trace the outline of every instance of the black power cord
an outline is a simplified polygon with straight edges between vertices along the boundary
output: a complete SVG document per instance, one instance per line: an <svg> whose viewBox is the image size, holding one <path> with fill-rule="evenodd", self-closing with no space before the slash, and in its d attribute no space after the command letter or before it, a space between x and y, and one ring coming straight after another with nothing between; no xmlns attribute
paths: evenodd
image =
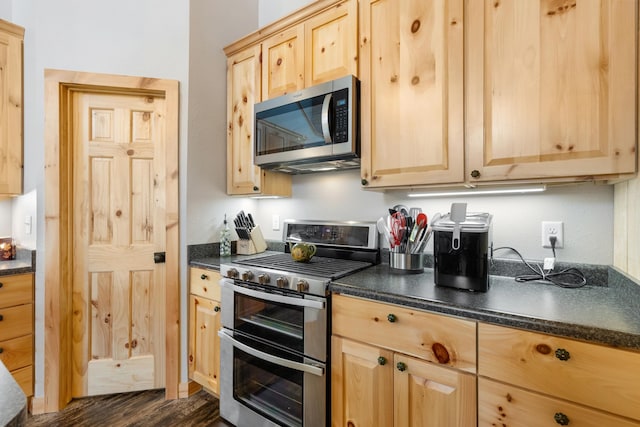
<svg viewBox="0 0 640 427"><path fill-rule="evenodd" d="M585 286L587 282L586 278L582 272L578 269L573 267L568 268L555 272L551 269L547 270L543 269L540 265L536 264L533 266L525 260L523 256L515 249L511 247L500 247L492 249L492 260L493 258L493 251L502 250L512 250L533 273L528 275L519 275L514 278L517 282L540 281L550 283L557 286L565 288L579 288ZM555 245L557 240L555 236L551 236L550 241L554 257L555 259Z"/></svg>

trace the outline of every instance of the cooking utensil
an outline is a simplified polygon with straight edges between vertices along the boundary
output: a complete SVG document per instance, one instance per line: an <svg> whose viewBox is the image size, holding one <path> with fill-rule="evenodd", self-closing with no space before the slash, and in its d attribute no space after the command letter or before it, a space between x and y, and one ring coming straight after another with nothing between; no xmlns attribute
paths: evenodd
<svg viewBox="0 0 640 427"><path fill-rule="evenodd" d="M393 248L395 244L394 245L394 240L391 235L391 233L388 227L384 218L380 217L377 221L376 225L378 230L384 237L388 242L390 246L390 248Z"/></svg>
<svg viewBox="0 0 640 427"><path fill-rule="evenodd" d="M411 230L411 233L409 237L409 242L413 243L416 239L418 235L419 231L427 226L427 218L426 214L422 213L418 213L414 224Z"/></svg>
<svg viewBox="0 0 640 427"><path fill-rule="evenodd" d="M406 226L405 216L401 212L397 212L391 216L391 234L394 240L394 248L399 246L399 250L403 252L403 241L405 236Z"/></svg>

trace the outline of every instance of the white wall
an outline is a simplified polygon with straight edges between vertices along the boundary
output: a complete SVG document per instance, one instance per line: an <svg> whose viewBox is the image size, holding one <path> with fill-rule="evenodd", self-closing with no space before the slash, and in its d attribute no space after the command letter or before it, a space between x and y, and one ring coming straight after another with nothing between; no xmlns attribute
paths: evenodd
<svg viewBox="0 0 640 427"><path fill-rule="evenodd" d="M12 199L7 199L5 200L0 200L0 237L6 237L11 236L12 228Z"/></svg>
<svg viewBox="0 0 640 427"><path fill-rule="evenodd" d="M259 27L262 27L308 4L313 3L313 0L259 0Z"/></svg>
<svg viewBox="0 0 640 427"><path fill-rule="evenodd" d="M516 248L527 259L539 260L550 255L550 250L541 248L541 220L564 221L565 249L558 249L557 256L560 261L602 264L612 264L613 190L611 186L587 184L547 189L547 192L533 195L501 196L475 196L463 198L414 199L407 198L408 191L375 192L361 190L359 171L336 172L293 176L293 195L291 199L260 200L256 219L263 229L266 238L281 240L281 231L272 231L271 226L272 215L279 215L281 219L328 219L373 221L387 213L388 208L400 203L421 208L431 219L435 213L448 213L452 202L468 202L468 211L490 212L493 216L493 232L494 246L510 246ZM497 252L496 257L510 257L509 252ZM433 250L430 244L426 250Z"/></svg>

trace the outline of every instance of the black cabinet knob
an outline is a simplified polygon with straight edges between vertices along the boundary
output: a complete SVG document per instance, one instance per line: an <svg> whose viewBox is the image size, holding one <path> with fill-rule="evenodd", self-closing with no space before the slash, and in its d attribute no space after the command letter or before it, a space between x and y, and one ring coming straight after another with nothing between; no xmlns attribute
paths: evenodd
<svg viewBox="0 0 640 427"><path fill-rule="evenodd" d="M201 280L205 280L209 277L205 274L203 274L200 276Z"/></svg>
<svg viewBox="0 0 640 427"><path fill-rule="evenodd" d="M560 348L555 351L555 357L562 361L566 361L570 359L570 354L567 350L563 349Z"/></svg>
<svg viewBox="0 0 640 427"><path fill-rule="evenodd" d="M387 361L385 357L381 356L377 359L379 365L385 365Z"/></svg>
<svg viewBox="0 0 640 427"><path fill-rule="evenodd" d="M559 412L554 415L554 419L558 425L569 425L570 420L569 420L568 416L560 412Z"/></svg>
<svg viewBox="0 0 640 427"><path fill-rule="evenodd" d="M389 322L393 323L397 321L397 317L393 314L388 314L387 319Z"/></svg>
<svg viewBox="0 0 640 427"><path fill-rule="evenodd" d="M398 362L396 366L398 370L402 372L406 370L407 368L406 364L402 362Z"/></svg>
<svg viewBox="0 0 640 427"><path fill-rule="evenodd" d="M255 192L259 191L259 187L258 186L254 186L253 189L253 191L257 191Z"/></svg>
<svg viewBox="0 0 640 427"><path fill-rule="evenodd" d="M368 185L368 180L363 178L362 180L361 178L361 185L364 186Z"/></svg>
<svg viewBox="0 0 640 427"><path fill-rule="evenodd" d="M4 287L3 286L3 284L1 281L0 283L0 288Z"/></svg>
<svg viewBox="0 0 640 427"><path fill-rule="evenodd" d="M0 314L0 321L4 320L3 319L3 315Z"/></svg>
<svg viewBox="0 0 640 427"><path fill-rule="evenodd" d="M214 308L214 312L220 312L221 309L220 306L215 306Z"/></svg>
<svg viewBox="0 0 640 427"><path fill-rule="evenodd" d="M472 170L470 174L472 178L476 178L480 177L480 172L477 170Z"/></svg>

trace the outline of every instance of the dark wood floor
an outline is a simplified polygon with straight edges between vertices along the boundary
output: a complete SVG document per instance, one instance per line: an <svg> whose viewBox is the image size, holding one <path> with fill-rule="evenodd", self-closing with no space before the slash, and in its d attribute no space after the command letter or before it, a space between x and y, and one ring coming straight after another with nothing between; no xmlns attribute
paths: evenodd
<svg viewBox="0 0 640 427"><path fill-rule="evenodd" d="M64 409L57 413L28 416L27 426L40 427L98 427L103 426L116 427L125 426L138 427L155 426L226 427L231 425L219 418L218 399L202 390L187 399L164 400L164 390L152 390L147 391L75 399Z"/></svg>

